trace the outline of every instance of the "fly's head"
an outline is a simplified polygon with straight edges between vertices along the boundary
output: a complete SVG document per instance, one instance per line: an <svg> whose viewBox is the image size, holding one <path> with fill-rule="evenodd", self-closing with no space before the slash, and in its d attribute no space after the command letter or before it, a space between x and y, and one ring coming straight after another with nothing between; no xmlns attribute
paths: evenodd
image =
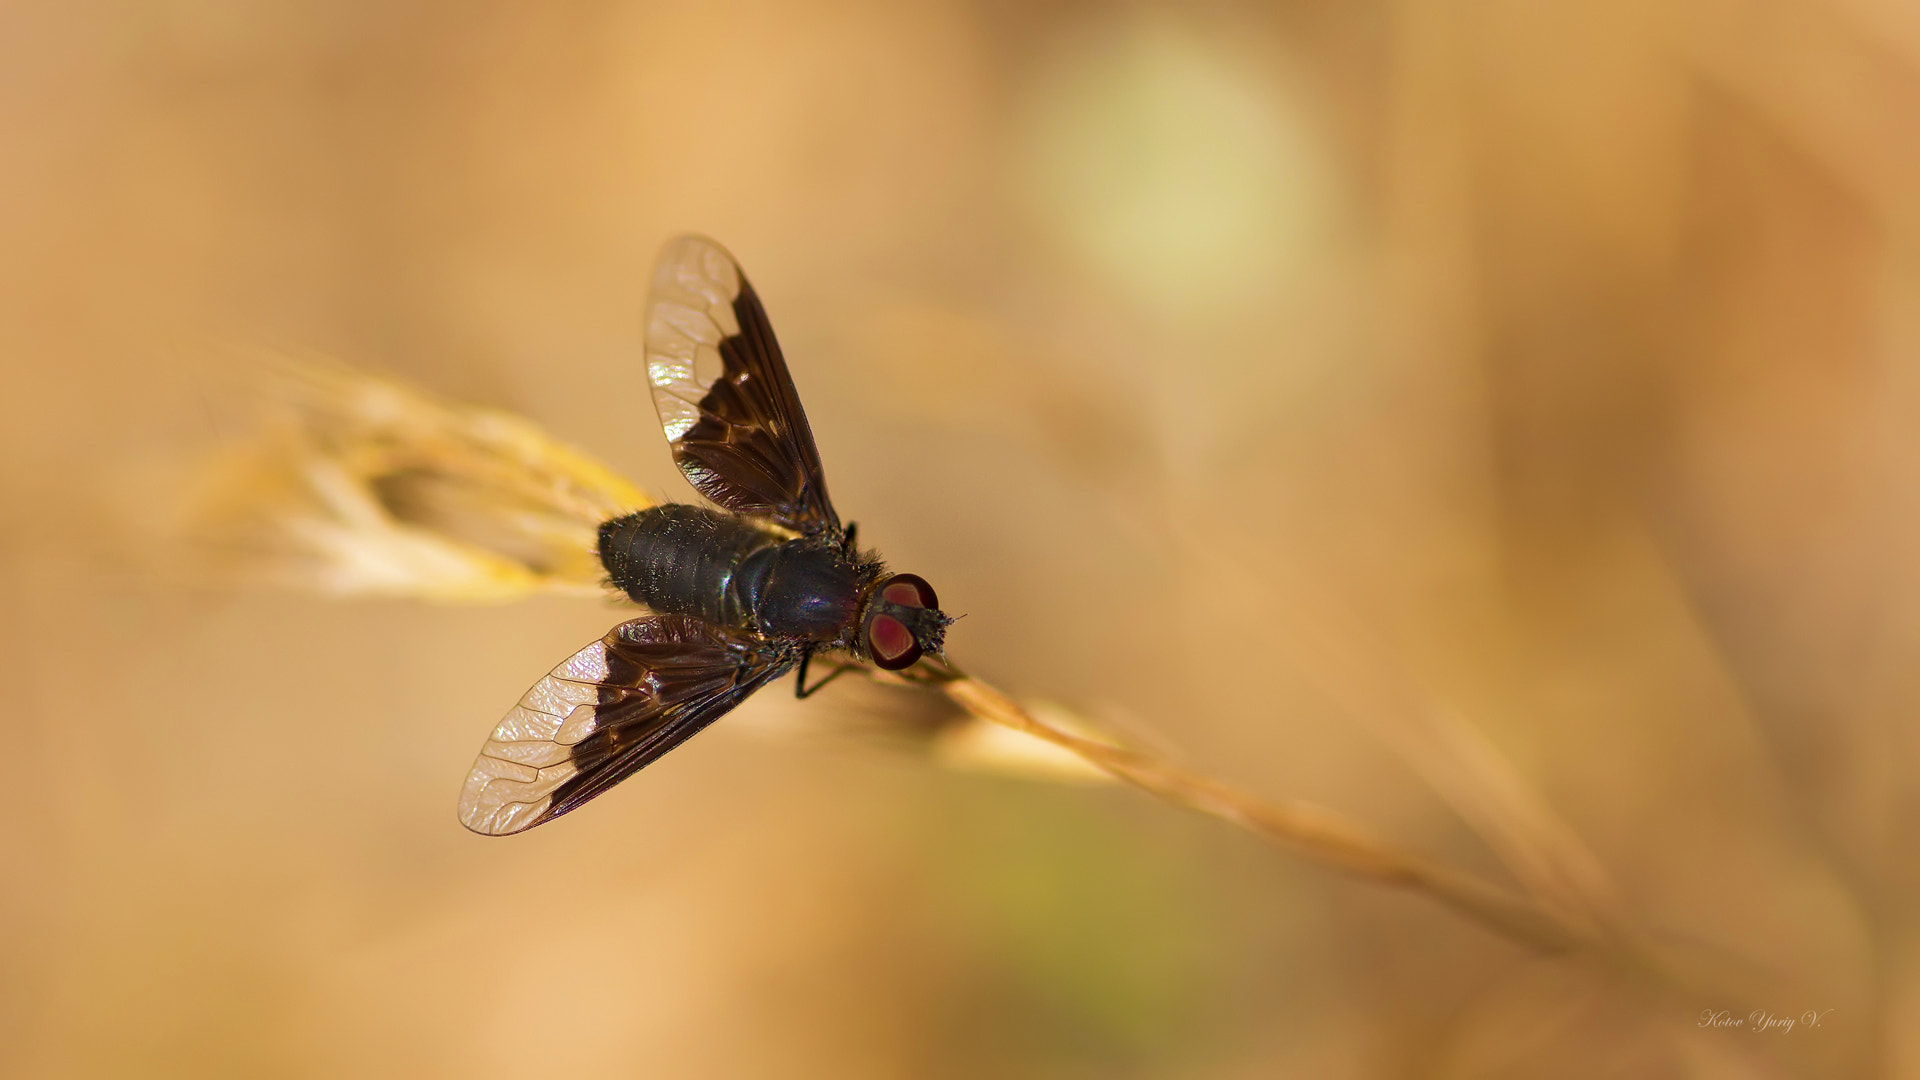
<svg viewBox="0 0 1920 1080"><path fill-rule="evenodd" d="M944 632L954 620L940 611L934 590L924 579L912 574L893 574L878 581L870 591L863 615L859 639L860 649L878 666L887 670L905 670L927 653L944 659Z"/></svg>

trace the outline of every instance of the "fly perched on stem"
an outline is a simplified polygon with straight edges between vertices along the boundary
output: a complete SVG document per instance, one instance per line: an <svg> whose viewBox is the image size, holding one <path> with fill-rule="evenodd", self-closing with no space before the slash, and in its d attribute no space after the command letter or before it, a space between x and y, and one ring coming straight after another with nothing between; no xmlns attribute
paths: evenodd
<svg viewBox="0 0 1920 1080"><path fill-rule="evenodd" d="M582 649L534 686L493 732L461 795L461 820L491 836L522 831L578 806L667 752L769 682L820 653L881 683L913 685L940 695L959 710L927 744L946 765L1061 780L1110 779L1272 840L1327 869L1421 894L1539 951L1603 956L1616 969L1650 975L1649 985L1695 988L1703 979L1648 943L1593 874L1561 871L1590 863L1582 845L1518 788L1494 753L1457 734L1430 742L1443 761L1464 762L1453 798L1526 886L1523 892L1421 857L1314 803L1263 799L1104 734L1070 709L1014 699L947 661L940 637L948 622L922 580L885 574L833 515L806 424L759 304L731 259L712 242L688 238L667 247L647 325L649 373L671 446L694 486L726 510L656 504L605 465L511 414L442 401L406 384L337 366L283 358L261 365L274 397L287 399L293 422L220 459L197 532L225 576L341 597L392 596L471 603L544 595L599 594L609 583L655 610ZM820 588L820 582L852 577L853 594Z"/></svg>
<svg viewBox="0 0 1920 1080"><path fill-rule="evenodd" d="M730 254L709 239L685 235L668 243L656 265L646 320L646 359L654 400L676 462L693 487L717 506L661 504L607 520L598 529L598 554L611 584L652 614L623 623L561 664L529 690L487 739L460 794L459 818L468 829L491 836L521 832L573 810L681 744L762 687L797 668L796 693L803 698L848 667L807 688L808 663L818 653L841 653L892 672L908 668L923 656L941 657L949 623L930 584L914 574L889 574L877 554L857 548L855 524L843 526L831 502L808 422L760 300Z"/></svg>

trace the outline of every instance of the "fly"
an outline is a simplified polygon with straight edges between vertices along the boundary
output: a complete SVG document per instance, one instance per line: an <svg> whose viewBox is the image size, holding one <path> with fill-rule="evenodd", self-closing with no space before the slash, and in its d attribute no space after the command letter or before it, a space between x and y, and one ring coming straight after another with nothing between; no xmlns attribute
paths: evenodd
<svg viewBox="0 0 1920 1080"><path fill-rule="evenodd" d="M527 692L485 742L460 794L461 824L485 836L519 833L575 809L692 737L766 684L797 668L796 695L805 697L827 681L806 687L807 664L816 653L839 652L890 671L908 668L924 655L941 656L949 617L941 612L933 588L918 575L889 573L877 554L856 547L856 526L842 524L831 502L810 428L761 303L731 255L711 240L688 235L669 242L657 262L647 309L646 358L653 397L676 463L693 487L715 505L662 504L602 523L597 546L610 583L651 613L621 624L562 663Z"/></svg>

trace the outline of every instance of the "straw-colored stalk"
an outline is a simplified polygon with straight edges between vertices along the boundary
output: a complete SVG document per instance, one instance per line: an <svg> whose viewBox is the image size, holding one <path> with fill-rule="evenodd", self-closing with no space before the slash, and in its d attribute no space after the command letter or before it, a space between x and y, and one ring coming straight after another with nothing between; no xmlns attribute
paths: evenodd
<svg viewBox="0 0 1920 1080"><path fill-rule="evenodd" d="M600 593L602 573L592 553L598 523L651 501L608 467L556 441L530 422L501 412L452 404L405 385L332 365L277 359L264 366L282 414L252 442L230 449L212 469L193 548L215 555L226 576L339 596L411 596L443 602L493 602L546 593ZM934 744L944 762L1063 778L1109 777L1258 834L1328 869L1423 894L1505 936L1540 951L1595 951L1643 971L1650 968L1614 908L1597 864L1521 785L1491 748L1456 721L1435 720L1415 742L1459 766L1429 778L1502 857L1527 890L1520 893L1395 847L1329 810L1301 802L1268 802L1095 732L1069 712L1020 702L949 665L928 661L902 675L868 672L877 680L916 685L946 696L966 717Z"/></svg>

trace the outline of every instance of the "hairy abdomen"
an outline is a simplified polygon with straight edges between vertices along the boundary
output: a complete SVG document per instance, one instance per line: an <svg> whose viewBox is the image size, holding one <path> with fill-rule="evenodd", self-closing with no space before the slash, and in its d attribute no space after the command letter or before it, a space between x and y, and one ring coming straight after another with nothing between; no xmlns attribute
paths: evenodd
<svg viewBox="0 0 1920 1080"><path fill-rule="evenodd" d="M737 595L735 578L743 562L756 552L782 544L782 539L730 514L689 504L663 504L603 523L599 531L599 552L612 584L657 613L690 615L723 625L752 627L754 613Z"/></svg>

